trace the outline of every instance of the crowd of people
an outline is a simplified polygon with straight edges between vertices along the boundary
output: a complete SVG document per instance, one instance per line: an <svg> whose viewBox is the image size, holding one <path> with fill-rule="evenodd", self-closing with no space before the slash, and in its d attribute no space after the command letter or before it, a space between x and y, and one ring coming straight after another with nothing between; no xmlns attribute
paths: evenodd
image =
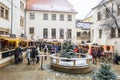
<svg viewBox="0 0 120 80"><path fill-rule="evenodd" d="M59 44L53 44L43 43L41 44L33 44L35 45L31 47L27 47L25 52L26 54L27 61L28 63L26 64L30 65L31 63L34 64L38 64L40 60L39 56L40 58L39 54L44 53L44 55L47 55L48 52L49 54L58 53L61 49L61 45ZM14 54L15 60L15 64L18 64L22 62L23 61L22 52L22 48L21 50L20 46L16 48L15 49ZM46 61L46 56L45 59Z"/></svg>
<svg viewBox="0 0 120 80"><path fill-rule="evenodd" d="M37 63L35 64L39 63L39 56L38 58L39 51L37 47L27 47L25 52L26 54L26 56L28 63L26 64L30 65L31 61L33 64ZM17 64L22 63L23 59L23 53L22 55L23 51L20 47L16 47L18 48L15 48L14 54L15 60L15 64Z"/></svg>
<svg viewBox="0 0 120 80"><path fill-rule="evenodd" d="M76 53L78 53L87 54L87 53L91 55L92 57L92 61L94 65L95 63L95 65L102 60L103 60L105 59L105 55L104 50L102 47L93 47L95 46L91 47L91 51L88 46L75 46L74 51ZM90 50L90 51L89 52L89 50Z"/></svg>
<svg viewBox="0 0 120 80"><path fill-rule="evenodd" d="M98 63L101 59L104 60L104 58L105 54L103 48L102 47L96 48L92 47L90 53L91 54L93 59L92 60L93 64L97 65L97 61Z"/></svg>
<svg viewBox="0 0 120 80"><path fill-rule="evenodd" d="M33 46L35 47L27 47L26 52L26 56L28 63L26 64L30 65L31 63L36 64L38 64L40 60L39 58L39 54L42 52L45 54L43 55L47 55L47 53L51 54L60 52L61 50L61 44L55 44L57 45L53 44L43 43L45 44L37 44ZM90 53L89 50L88 52L89 48L88 46L81 46L83 47L79 46L74 46L73 44L74 48L73 49L75 53L80 53L84 54L89 53L91 55L92 55L93 60L92 58L92 60L93 64L97 64L98 60L99 62L101 58L104 59L104 55L105 55L102 47L97 48L93 47L92 46ZM14 52L15 58L15 64L17 64L21 63L23 59L22 56L22 51L20 47L17 47ZM45 58L46 60L46 57Z"/></svg>

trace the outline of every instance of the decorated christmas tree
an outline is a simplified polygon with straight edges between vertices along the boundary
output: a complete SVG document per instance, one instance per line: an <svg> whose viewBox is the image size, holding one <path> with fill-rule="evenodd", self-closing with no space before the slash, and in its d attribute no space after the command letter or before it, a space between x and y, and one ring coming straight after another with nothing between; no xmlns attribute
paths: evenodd
<svg viewBox="0 0 120 80"><path fill-rule="evenodd" d="M66 42L65 40L63 44L62 45L62 51L60 57L73 58L77 58L77 55L74 53L73 48L71 41L66 40Z"/></svg>
<svg viewBox="0 0 120 80"><path fill-rule="evenodd" d="M116 74L111 71L111 66L110 65L105 63L106 64L101 64L101 66L99 70L99 71L96 72L93 76L93 80L117 80L117 76L115 75Z"/></svg>

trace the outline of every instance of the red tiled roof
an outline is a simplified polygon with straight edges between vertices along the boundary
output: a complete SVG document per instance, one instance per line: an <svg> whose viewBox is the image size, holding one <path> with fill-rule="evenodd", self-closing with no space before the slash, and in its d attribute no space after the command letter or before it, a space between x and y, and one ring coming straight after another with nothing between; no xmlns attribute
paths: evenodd
<svg viewBox="0 0 120 80"><path fill-rule="evenodd" d="M35 10L48 11L52 11L65 12L76 12L73 8L73 7L68 1L64 0L27 0L26 6L26 10Z"/></svg>

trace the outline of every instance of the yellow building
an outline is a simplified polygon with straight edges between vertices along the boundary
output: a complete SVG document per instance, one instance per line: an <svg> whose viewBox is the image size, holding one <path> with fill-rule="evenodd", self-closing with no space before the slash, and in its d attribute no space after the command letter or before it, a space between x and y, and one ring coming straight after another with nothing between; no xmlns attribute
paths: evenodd
<svg viewBox="0 0 120 80"><path fill-rule="evenodd" d="M88 17L83 19L82 21L85 22L92 22L92 18L94 17L90 16Z"/></svg>

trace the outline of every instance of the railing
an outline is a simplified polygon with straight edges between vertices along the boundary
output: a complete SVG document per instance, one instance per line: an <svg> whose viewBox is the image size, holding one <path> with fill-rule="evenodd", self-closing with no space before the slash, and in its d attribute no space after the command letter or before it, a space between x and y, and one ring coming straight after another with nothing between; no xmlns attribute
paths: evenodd
<svg viewBox="0 0 120 80"><path fill-rule="evenodd" d="M82 58L81 54L77 54L78 55L78 58L65 58L65 57L59 57L59 55L57 54L50 55L50 63L53 63L58 65L63 65L60 63L65 62L66 63L67 60L67 63L70 63L70 65L67 66L74 66L75 67L75 66L82 66L82 65L78 64L79 61L84 61L84 65L88 66L88 65L91 65L92 64L92 56L91 55L86 55L86 57L85 58ZM83 53L82 55L84 55ZM63 66L64 66L64 65Z"/></svg>

